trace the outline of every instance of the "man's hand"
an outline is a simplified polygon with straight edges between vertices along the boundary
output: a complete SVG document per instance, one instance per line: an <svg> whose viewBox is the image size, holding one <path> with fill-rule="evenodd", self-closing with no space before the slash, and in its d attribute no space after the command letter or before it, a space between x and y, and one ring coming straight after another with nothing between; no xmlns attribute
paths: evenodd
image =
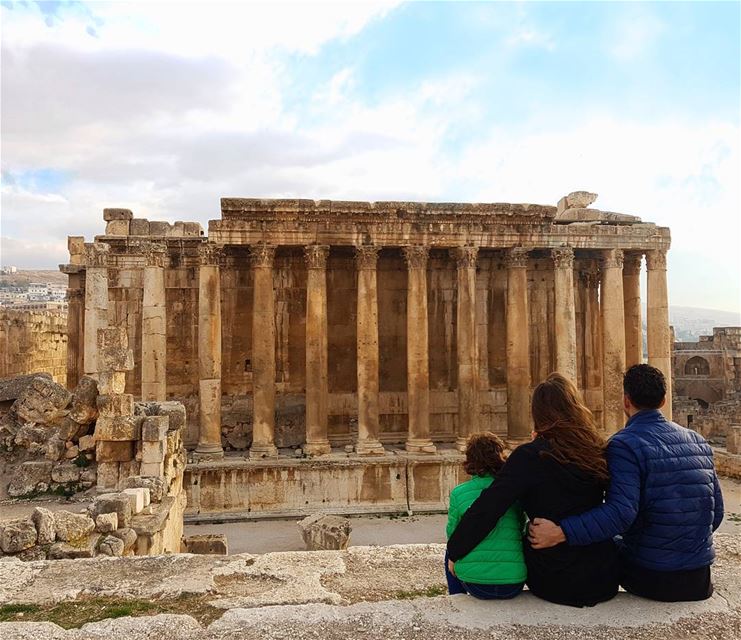
<svg viewBox="0 0 741 640"><path fill-rule="evenodd" d="M566 541L566 538L560 526L557 525L551 521L543 518L536 518L529 524L528 539L533 549L543 549L555 546Z"/></svg>
<svg viewBox="0 0 741 640"><path fill-rule="evenodd" d="M454 576L455 576L454 563L453 561L449 559L448 562L448 569L450 573Z"/></svg>

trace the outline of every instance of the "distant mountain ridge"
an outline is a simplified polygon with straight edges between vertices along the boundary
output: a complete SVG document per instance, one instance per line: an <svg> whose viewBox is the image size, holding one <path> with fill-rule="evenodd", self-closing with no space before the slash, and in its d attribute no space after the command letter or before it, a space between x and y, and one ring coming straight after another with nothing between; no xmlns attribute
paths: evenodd
<svg viewBox="0 0 741 640"><path fill-rule="evenodd" d="M674 327L676 339L680 341L696 341L700 335L711 335L714 327L741 326L741 313L737 313L726 311L682 306L669 306L670 324Z"/></svg>

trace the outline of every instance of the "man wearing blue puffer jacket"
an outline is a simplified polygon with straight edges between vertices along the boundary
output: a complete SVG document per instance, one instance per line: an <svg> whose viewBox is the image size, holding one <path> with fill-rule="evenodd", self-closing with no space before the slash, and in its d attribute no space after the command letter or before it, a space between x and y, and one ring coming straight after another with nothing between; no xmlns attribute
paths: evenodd
<svg viewBox="0 0 741 640"><path fill-rule="evenodd" d="M624 375L624 408L628 418L625 428L613 435L607 446L607 457L611 480L604 504L582 514L565 518L558 524L537 517L531 525L529 538L533 548L547 548L562 543L579 546L616 537L621 553L621 584L626 591L650 599L669 602L702 600L711 596L713 591L710 569L714 556L712 535L723 519L723 499L714 466L711 448L699 434L667 420L659 410L665 404L666 384L662 371L648 365L633 365Z"/></svg>

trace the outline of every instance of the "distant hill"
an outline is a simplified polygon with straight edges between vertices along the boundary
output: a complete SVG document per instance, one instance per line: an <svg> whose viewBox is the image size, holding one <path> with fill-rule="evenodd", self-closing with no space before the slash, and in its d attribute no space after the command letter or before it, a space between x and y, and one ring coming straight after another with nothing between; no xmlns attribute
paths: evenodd
<svg viewBox="0 0 741 640"><path fill-rule="evenodd" d="M0 275L0 285L20 286L27 285L32 282L48 283L63 284L67 284L67 275L57 270L19 270L16 274Z"/></svg>
<svg viewBox="0 0 741 640"><path fill-rule="evenodd" d="M695 341L701 335L711 335L713 327L736 326L741 326L741 314L725 311L700 308L677 306L669 306L670 324L674 327L676 339L680 341Z"/></svg>

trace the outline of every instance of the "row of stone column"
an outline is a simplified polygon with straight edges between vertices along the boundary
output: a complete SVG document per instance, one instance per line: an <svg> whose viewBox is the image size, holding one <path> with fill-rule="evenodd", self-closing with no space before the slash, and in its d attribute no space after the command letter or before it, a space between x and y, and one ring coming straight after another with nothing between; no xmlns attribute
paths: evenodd
<svg viewBox="0 0 741 640"><path fill-rule="evenodd" d="M604 425L609 432L622 426L622 372L628 366L642 361L640 290L641 254L603 249L598 271L586 272L585 302L585 388L603 387ZM254 274L252 340L253 396L253 457L275 456L275 339L273 273L276 246L259 244L251 247L250 258ZM369 455L384 453L379 438L378 246L362 246L356 249L357 283L357 340L358 454ZM198 337L200 420L199 453L215 455L221 454L221 298L218 253L214 245L204 244L201 249L199 275ZM434 452L430 429L427 275L428 246L415 245L402 248L408 271L407 322L408 435L405 449L414 452ZM304 248L307 265L306 370L306 452L313 455L327 454L328 372L326 270L329 246L311 245ZM508 438L515 442L529 437L531 387L527 266L530 252L522 247L507 251L506 341ZM463 449L467 435L477 430L479 417L476 318L476 275L477 247L465 246L450 250L457 264L458 448ZM142 345L142 399L163 400L166 394L166 307L165 286L166 246L154 243L145 250L146 263L143 274ZM556 370L577 381L577 360L573 249L566 247L553 250L555 355ZM671 379L665 252L648 251L648 359ZM106 255L98 246L88 244L85 304L85 373L97 373L95 345L86 338L107 325L108 290Z"/></svg>

